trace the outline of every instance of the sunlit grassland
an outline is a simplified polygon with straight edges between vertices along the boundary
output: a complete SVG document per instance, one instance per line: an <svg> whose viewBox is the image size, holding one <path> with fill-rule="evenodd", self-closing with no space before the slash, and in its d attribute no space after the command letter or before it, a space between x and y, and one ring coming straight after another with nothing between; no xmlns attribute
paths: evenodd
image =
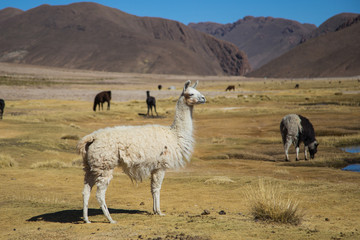
<svg viewBox="0 0 360 240"><path fill-rule="evenodd" d="M89 225L81 224L83 175L80 158L75 149L78 139L97 129L119 125L172 124L176 98L157 99L157 107L160 118L145 118L137 113L147 113L145 101L113 102L110 111L92 112L92 102L56 99L34 100L30 99L7 101L4 118L0 123L0 186L1 190L0 239L37 239L42 238L65 239L139 239L140 234L144 239L162 237L169 235L183 234L201 239L338 239L359 239L360 231L356 223L360 222L360 174L339 170L350 163L360 163L360 155L343 152L340 147L360 144L360 85L357 80L336 79L310 80L235 80L231 78L223 82L217 79L200 81L198 89L209 94L207 104L194 107L194 120L196 145L192 159L187 168L167 173L163 186L161 198L162 210L167 214L164 218L151 215L152 203L149 180L134 185L120 170L116 170L107 194L108 206L118 224L112 225L107 223L93 194L90 201L90 219L95 223ZM248 198L246 192L259 186L259 180L269 181L281 190L282 199L294 198L302 218L298 226L255 220L251 212L252 200ZM304 161L301 146L300 161L296 163L294 147L290 148L290 163L285 163L279 128L281 118L288 113L297 113L308 117L314 125L319 143L319 151L314 160ZM236 85L236 92L225 92L226 85ZM127 89L139 89L138 85L126 85ZM210 215L200 215L207 209ZM299 89L294 88L296 82L300 85Z"/></svg>

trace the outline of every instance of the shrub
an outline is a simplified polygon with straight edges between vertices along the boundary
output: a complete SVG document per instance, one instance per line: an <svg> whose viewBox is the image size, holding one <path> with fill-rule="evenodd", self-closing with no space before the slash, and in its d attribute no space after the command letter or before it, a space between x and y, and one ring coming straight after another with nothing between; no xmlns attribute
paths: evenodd
<svg viewBox="0 0 360 240"><path fill-rule="evenodd" d="M300 223L302 216L299 212L299 206L298 202L293 199L284 197L280 188L280 186L270 182L265 182L264 180L260 179L257 187L255 188L251 187L246 194L251 206L251 214L254 216L255 220L259 220L282 223L287 223L296 225Z"/></svg>
<svg viewBox="0 0 360 240"><path fill-rule="evenodd" d="M19 166L18 165L18 164L12 157L8 155L0 154L0 168L13 167Z"/></svg>

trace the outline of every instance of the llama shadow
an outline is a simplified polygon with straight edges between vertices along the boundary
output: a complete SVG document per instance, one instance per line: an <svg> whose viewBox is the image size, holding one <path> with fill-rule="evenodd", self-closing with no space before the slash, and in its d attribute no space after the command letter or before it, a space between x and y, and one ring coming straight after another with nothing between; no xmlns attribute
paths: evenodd
<svg viewBox="0 0 360 240"><path fill-rule="evenodd" d="M33 222L43 221L47 222L68 223L75 223L77 224L83 222L83 211L81 210L62 210L64 211L60 211L52 213L48 213L32 217L26 221ZM109 212L112 214L143 214L150 215L150 213L146 211L136 210L135 210L113 209L109 208ZM90 216L103 215L103 213L101 209L89 209L88 214Z"/></svg>
<svg viewBox="0 0 360 240"><path fill-rule="evenodd" d="M139 116L143 116L145 118L156 118L161 119L165 118L165 116L161 116L149 115L142 113L138 113Z"/></svg>

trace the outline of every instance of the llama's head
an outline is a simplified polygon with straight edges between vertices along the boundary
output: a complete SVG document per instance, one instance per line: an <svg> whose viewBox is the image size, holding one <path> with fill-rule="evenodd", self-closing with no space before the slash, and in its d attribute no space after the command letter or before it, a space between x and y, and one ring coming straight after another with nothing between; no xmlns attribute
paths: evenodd
<svg viewBox="0 0 360 240"><path fill-rule="evenodd" d="M308 147L311 159L314 159L314 157L317 152L317 148L319 144L316 140L315 141L309 144Z"/></svg>
<svg viewBox="0 0 360 240"><path fill-rule="evenodd" d="M205 103L206 101L205 97L198 91L197 92L196 87L198 83L198 81L192 86L190 86L191 82L189 79L185 84L184 87L182 94L182 97L183 95L185 99L185 103L189 106L192 106L198 104Z"/></svg>

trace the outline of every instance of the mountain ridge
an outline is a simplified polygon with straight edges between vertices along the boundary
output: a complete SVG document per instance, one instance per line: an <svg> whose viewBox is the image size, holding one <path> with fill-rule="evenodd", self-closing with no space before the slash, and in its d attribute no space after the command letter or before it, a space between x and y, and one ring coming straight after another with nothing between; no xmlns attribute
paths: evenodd
<svg viewBox="0 0 360 240"><path fill-rule="evenodd" d="M279 78L284 77L288 78L303 77L307 78L312 77L343 77L360 75L360 21L348 27L313 38L310 39L258 69L248 74L249 77L272 77Z"/></svg>
<svg viewBox="0 0 360 240"><path fill-rule="evenodd" d="M244 75L251 70L246 54L239 50L235 45L194 30L178 22L159 18L139 17L125 13L117 9L108 7L95 3L75 3L70 5L58 6L42 5L11 17L12 18L0 22L0 61L71 68L108 71L148 73L172 74L227 75Z"/></svg>
<svg viewBox="0 0 360 240"><path fill-rule="evenodd" d="M298 44L304 37L312 32L317 27L312 24L302 24L296 21L281 18L265 17L259 17L247 16L233 23L221 24L208 22L202 23L191 23L187 26L214 36L220 39L234 43L237 47L245 52L253 69L257 69L266 63L286 52Z"/></svg>

